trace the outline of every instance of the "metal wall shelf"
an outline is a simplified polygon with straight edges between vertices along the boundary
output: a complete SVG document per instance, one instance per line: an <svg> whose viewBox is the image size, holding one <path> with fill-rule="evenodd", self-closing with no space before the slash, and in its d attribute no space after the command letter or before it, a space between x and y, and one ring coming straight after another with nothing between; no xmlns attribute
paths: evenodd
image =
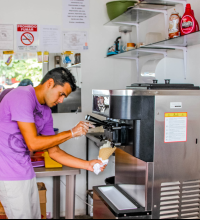
<svg viewBox="0 0 200 220"><path fill-rule="evenodd" d="M172 1L152 0L154 1L146 1L147 3L151 2L151 4L143 4L143 3L133 7L128 10L124 13L118 17L112 20L105 24L105 26L116 26L127 25L134 26L140 24L140 23L149 19L157 15L162 13L166 14L168 9L172 8L173 7L177 4L186 4L186 1L182 0ZM153 3L160 3L158 4L152 4ZM168 4L166 3L167 1L168 3ZM161 4L164 3L166 4Z"/></svg>
<svg viewBox="0 0 200 220"><path fill-rule="evenodd" d="M111 56L107 58L114 58L133 59L138 58L144 56L155 54L163 54L169 50L181 49L182 50L187 47L192 46L194 46L200 44L200 31L198 32L193 33L183 36L172 39L169 39L164 41L158 42L152 44L146 45L138 49L136 49L126 52Z"/></svg>
<svg viewBox="0 0 200 220"><path fill-rule="evenodd" d="M139 43L139 24L159 14L163 14L165 22L165 38L168 39L168 9L170 9L178 4L182 4L184 8L187 4L187 0L145 0L143 3L130 8L124 13L118 17L105 24L104 26L120 26L125 25L136 26L137 30L137 40ZM190 46L200 44L200 31L192 34L173 39L157 42L153 44L147 45L138 49L133 50L108 57L106 58L125 59L129 59L136 60L137 66L137 71L139 75L139 58L145 56L156 54L163 54L166 58L167 54L167 50L174 50L179 49L183 50L184 56L184 65L185 67L184 76L186 79L187 63L187 47Z"/></svg>
<svg viewBox="0 0 200 220"><path fill-rule="evenodd" d="M124 59L135 59L145 56L156 54L161 54L165 55L169 49L168 47L168 49L162 48L140 48L138 49L131 50L127 52L126 52L111 56L105 57L107 58ZM173 48L172 49L173 51Z"/></svg>
<svg viewBox="0 0 200 220"><path fill-rule="evenodd" d="M196 45L200 44L200 31L198 32L192 33L187 35L171 39L166 40L164 41L158 42L148 45L144 46L143 48L155 47L160 48L173 48L178 49L178 47L187 47Z"/></svg>
<svg viewBox="0 0 200 220"><path fill-rule="evenodd" d="M145 4L143 3L151 4L155 4L166 5L175 6L177 4L183 4L187 2L187 0L145 0L141 3ZM129 0L131 1L133 0Z"/></svg>

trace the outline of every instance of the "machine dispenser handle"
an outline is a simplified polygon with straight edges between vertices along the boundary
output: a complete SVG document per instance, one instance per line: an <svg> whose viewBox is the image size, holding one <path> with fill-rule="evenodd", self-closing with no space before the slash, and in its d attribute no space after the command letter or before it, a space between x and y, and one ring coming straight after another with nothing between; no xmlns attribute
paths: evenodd
<svg viewBox="0 0 200 220"><path fill-rule="evenodd" d="M86 115L85 119L88 121L93 122L97 124L102 125L103 126L108 124L96 118L89 115Z"/></svg>

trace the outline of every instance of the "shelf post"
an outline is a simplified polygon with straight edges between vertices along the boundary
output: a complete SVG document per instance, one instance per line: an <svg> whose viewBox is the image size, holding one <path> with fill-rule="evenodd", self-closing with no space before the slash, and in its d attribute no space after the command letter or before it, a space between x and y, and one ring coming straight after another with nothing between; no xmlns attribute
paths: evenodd
<svg viewBox="0 0 200 220"><path fill-rule="evenodd" d="M139 82L140 75L139 70L139 58L136 58L136 62L137 74L137 82Z"/></svg>
<svg viewBox="0 0 200 220"><path fill-rule="evenodd" d="M168 18L168 12L167 11L165 12L164 13L165 27L165 39L167 40L169 35L168 32L169 34L168 29L169 31Z"/></svg>
<svg viewBox="0 0 200 220"><path fill-rule="evenodd" d="M139 41L139 35L140 37L139 32L139 24L136 25L137 37L137 43L141 43Z"/></svg>
<svg viewBox="0 0 200 220"><path fill-rule="evenodd" d="M184 74L184 79L188 78L187 77L187 47L183 48L181 49L183 49L184 57L184 69L185 67Z"/></svg>

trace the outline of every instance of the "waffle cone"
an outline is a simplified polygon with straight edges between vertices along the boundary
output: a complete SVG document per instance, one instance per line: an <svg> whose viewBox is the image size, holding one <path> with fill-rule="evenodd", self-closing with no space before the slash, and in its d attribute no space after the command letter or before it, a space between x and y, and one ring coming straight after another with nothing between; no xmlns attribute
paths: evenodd
<svg viewBox="0 0 200 220"><path fill-rule="evenodd" d="M99 154L99 158L103 159L101 160L105 160L109 159L110 156L115 152L116 148L116 147L112 148L106 148L100 149Z"/></svg>

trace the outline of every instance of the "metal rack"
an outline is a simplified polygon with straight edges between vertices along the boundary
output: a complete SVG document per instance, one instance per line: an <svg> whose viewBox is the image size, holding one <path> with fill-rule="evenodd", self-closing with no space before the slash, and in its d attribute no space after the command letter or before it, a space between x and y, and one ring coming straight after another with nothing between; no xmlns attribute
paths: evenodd
<svg viewBox="0 0 200 220"><path fill-rule="evenodd" d="M129 8L126 12L114 19L105 24L104 26L118 26L125 25L136 26L137 30L137 39L139 39L139 24L159 14L163 14L165 19L165 30L166 40L168 37L168 29L167 25L168 19L168 10L177 5L178 4L182 4L184 8L185 7L187 2L187 0L147 0L135 6Z"/></svg>
<svg viewBox="0 0 200 220"><path fill-rule="evenodd" d="M137 30L137 39L139 43L139 24L159 14L163 14L165 18L165 30L166 40L145 46L138 49L133 50L115 55L111 58L122 59L129 59L136 60L137 64L137 71L139 68L139 57L155 54L163 54L166 58L167 54L167 50L182 50L184 55L184 65L185 69L184 73L184 77L186 80L187 60L187 47L195 45L200 44L200 32L198 32L172 39L168 39L168 9L172 8L178 4L182 4L184 8L187 4L187 0L147 0L133 7L132 7L120 16L105 24L105 26L120 26L125 25L136 26Z"/></svg>

